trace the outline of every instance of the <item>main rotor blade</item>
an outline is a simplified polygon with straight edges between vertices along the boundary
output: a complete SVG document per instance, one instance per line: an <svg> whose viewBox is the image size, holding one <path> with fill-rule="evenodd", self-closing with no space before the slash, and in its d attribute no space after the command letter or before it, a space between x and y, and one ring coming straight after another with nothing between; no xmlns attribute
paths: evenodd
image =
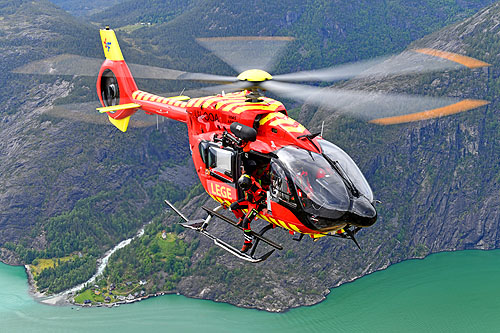
<svg viewBox="0 0 500 333"><path fill-rule="evenodd" d="M44 114L48 116L58 118L81 122L98 125L113 126L109 121L107 116L103 115L96 111L96 107L100 106L98 102L86 102L82 103L76 103L60 105L55 105L45 111ZM157 122L156 117L151 116L139 111L132 116L130 121L129 128L155 126Z"/></svg>
<svg viewBox="0 0 500 333"><path fill-rule="evenodd" d="M101 65L103 63L103 59L92 58L69 54L62 54L60 55L32 62L12 70L12 73L45 75L66 75L89 76L97 76Z"/></svg>
<svg viewBox="0 0 500 333"><path fill-rule="evenodd" d="M455 70L467 68L474 68L490 66L490 64L468 57L449 52L440 51L431 49L417 49L415 50L405 51L397 55L383 57L316 70L299 72L273 76L273 80L287 82L324 81L329 82L338 80L349 79L354 77L358 78L379 77L398 75L404 75L449 70Z"/></svg>
<svg viewBox="0 0 500 333"><path fill-rule="evenodd" d="M47 75L58 75L85 76L96 77L104 60L102 59L86 57L69 54L63 54L57 56L33 62L17 68L13 70L13 73ZM198 73L193 73L151 66L135 64L128 64L134 78L151 79L180 80L185 80L206 82L215 83L231 83L237 81L236 77Z"/></svg>
<svg viewBox="0 0 500 333"><path fill-rule="evenodd" d="M279 82L267 81L260 84L262 88L281 96L314 105L330 108L342 113L364 120L383 125L395 124L434 118L465 111L485 105L490 103L483 100L461 100L457 98L439 97L430 97L352 90L329 88L322 88Z"/></svg>
<svg viewBox="0 0 500 333"><path fill-rule="evenodd" d="M264 37L254 36L252 37L244 36L238 37L226 37L204 38L196 38L197 42L210 51L229 65L239 73L251 69L260 69L266 71L270 71L281 53L289 43L295 39L292 37Z"/></svg>

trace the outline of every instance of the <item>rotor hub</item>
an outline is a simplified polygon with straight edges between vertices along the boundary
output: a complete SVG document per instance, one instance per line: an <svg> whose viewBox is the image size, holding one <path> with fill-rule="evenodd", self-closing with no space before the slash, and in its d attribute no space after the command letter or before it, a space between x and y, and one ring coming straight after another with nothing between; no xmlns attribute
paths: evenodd
<svg viewBox="0 0 500 333"><path fill-rule="evenodd" d="M237 79L241 81L257 82L261 82L269 80L273 79L272 78L272 77L268 72L258 69L251 69L245 71L238 75Z"/></svg>

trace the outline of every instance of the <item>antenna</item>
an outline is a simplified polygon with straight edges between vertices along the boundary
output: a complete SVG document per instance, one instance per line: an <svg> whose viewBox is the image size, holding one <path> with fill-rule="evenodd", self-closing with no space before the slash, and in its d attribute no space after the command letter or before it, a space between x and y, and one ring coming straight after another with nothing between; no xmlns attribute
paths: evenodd
<svg viewBox="0 0 500 333"><path fill-rule="evenodd" d="M321 131L320 135L323 139L324 122L323 120L321 127Z"/></svg>

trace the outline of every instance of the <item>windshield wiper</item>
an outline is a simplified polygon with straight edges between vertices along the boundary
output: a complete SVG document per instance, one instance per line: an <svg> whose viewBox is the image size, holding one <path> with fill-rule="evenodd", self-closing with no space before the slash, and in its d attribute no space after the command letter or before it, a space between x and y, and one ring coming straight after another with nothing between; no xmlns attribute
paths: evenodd
<svg viewBox="0 0 500 333"><path fill-rule="evenodd" d="M346 186L355 197L357 198L361 195L359 191L355 186L351 179L349 178L347 174L343 169L338 161L334 161L330 159L327 155L323 154L322 154L332 167L339 175L343 181Z"/></svg>
<svg viewBox="0 0 500 333"><path fill-rule="evenodd" d="M321 134L321 132L317 132L319 133L311 134L307 134L298 136L297 139L305 138L309 140L312 145L316 148L319 153L321 153L321 151L319 147L314 143L313 139L317 136Z"/></svg>

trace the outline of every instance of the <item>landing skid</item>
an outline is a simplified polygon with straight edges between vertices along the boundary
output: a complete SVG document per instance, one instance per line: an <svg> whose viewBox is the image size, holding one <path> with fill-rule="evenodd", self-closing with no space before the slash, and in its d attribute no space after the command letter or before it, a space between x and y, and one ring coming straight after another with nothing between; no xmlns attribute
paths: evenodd
<svg viewBox="0 0 500 333"><path fill-rule="evenodd" d="M244 229L235 222L223 215L219 213L215 210L213 210L204 206L201 207L209 214L209 215L218 217L218 218L231 225L243 231ZM261 230L261 232L257 233L253 231L250 231L250 235L255 238L260 240L275 248L279 250L283 250L283 247L281 245L274 242L262 236L263 233L269 229L264 230Z"/></svg>
<svg viewBox="0 0 500 333"><path fill-rule="evenodd" d="M213 210L205 207L201 207L209 214L206 219L190 220L185 216L171 203L167 200L164 202L178 215L186 222L181 224L184 228L191 229L202 234L213 241L215 245L216 245L233 255L248 262L255 263L261 262L267 259L276 249L273 249L262 256L258 258L254 257L255 250L258 244L258 241L261 240L278 249L282 249L282 246L275 243L263 237L259 234L251 232L257 236L253 236L257 239L249 255L244 253L213 235L206 230L208 223L214 215L226 222L231 224L236 227L238 227L234 222L217 212L222 207L220 206Z"/></svg>

